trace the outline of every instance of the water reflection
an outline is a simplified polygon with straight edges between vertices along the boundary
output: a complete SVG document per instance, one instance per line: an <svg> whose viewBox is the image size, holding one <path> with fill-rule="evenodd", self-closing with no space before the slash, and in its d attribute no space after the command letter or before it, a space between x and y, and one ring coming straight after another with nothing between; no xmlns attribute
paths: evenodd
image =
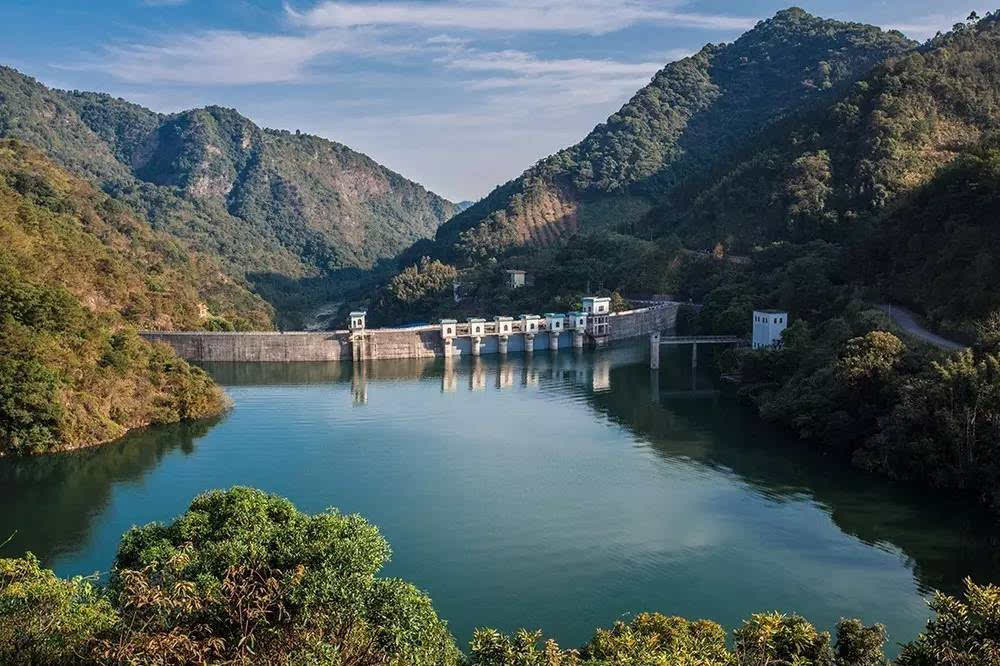
<svg viewBox="0 0 1000 666"><path fill-rule="evenodd" d="M0 550L0 556L15 556L30 550L49 565L59 556L71 554L91 539L94 525L108 507L116 484L136 484L170 453L192 454L196 440L216 425L217 419L145 429L106 446L37 458L0 460L0 542L12 534L10 542Z"/></svg>
<svg viewBox="0 0 1000 666"><path fill-rule="evenodd" d="M707 374L711 359L701 365L701 373L690 370L684 349L664 353L664 368L648 370L643 347L620 347L595 353L574 351L453 359L413 359L352 364L206 364L206 368L226 386L241 386L351 381L353 405L368 404L370 385L377 395L379 383L439 378L441 393L527 388L574 392L584 397L594 410L638 435L662 458L724 470L737 476L757 494L779 504L807 497L824 507L838 528L870 545L901 552L922 589L959 593L966 575L978 581L1000 581L1000 559L995 521L969 501L954 497L929 498L926 491L867 475L770 427L720 393Z"/></svg>
<svg viewBox="0 0 1000 666"><path fill-rule="evenodd" d="M0 460L0 540L17 531L0 556L31 550L66 574L108 568L119 534L131 524L170 518L200 490L243 482L292 496L307 511L337 503L370 516L384 528L406 568L394 572L429 588L459 633L463 622L495 622L501 606L511 618L559 631L543 607L573 623L560 638L577 643L596 625L640 604L673 599L679 606L659 609L723 618L726 606L697 606L737 592L683 589L695 573L708 580L753 559L799 567L794 582L826 574L813 548L800 563L780 559L801 551L782 542L817 534L801 528L801 521L831 521L843 533L898 558L924 589L956 591L967 574L981 581L999 581L993 523L961 501L941 499L856 472L764 426L717 392L708 376L693 374L685 350L664 354L660 371L649 371L643 346L582 353L568 351L499 357L407 360L357 364L212 364L205 367L236 396L237 409L221 421L148 429L106 447L28 460ZM802 599L843 582L833 579L786 593L803 613L833 611ZM804 504L818 509L800 512L791 520L779 510ZM833 558L860 558L848 542ZM486 569L498 558L512 579ZM763 520L759 515L761 502L779 509ZM761 599L774 599L774 588L755 590ZM516 587L526 581L542 600ZM881 561L867 570L882 576ZM566 613L566 603L582 607Z"/></svg>

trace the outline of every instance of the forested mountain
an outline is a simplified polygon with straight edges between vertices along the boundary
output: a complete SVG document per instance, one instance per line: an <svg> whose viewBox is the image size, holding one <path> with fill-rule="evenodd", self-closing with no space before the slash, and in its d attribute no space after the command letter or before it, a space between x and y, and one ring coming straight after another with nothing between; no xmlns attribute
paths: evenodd
<svg viewBox="0 0 1000 666"><path fill-rule="evenodd" d="M430 236L455 210L456 206L345 146L310 135L260 128L233 110L213 106L164 116L108 95L52 90L10 68L0 68L0 137L17 138L35 146L72 172L89 176L103 190L146 215L153 227L177 238L186 247L217 255L233 277L267 280L270 274L289 279L320 275L332 269L370 266L378 259L392 256L418 239Z"/></svg>
<svg viewBox="0 0 1000 666"><path fill-rule="evenodd" d="M880 62L915 46L902 35L870 26L819 19L793 7L762 23L730 45L708 45L695 55L667 65L617 113L596 128L579 144L546 158L443 226L436 236L445 247L455 243L454 254L485 258L514 244L548 245L573 233L614 225L627 228L695 174L713 166L765 129L798 110L830 101ZM450 248L440 250L447 257Z"/></svg>
<svg viewBox="0 0 1000 666"><path fill-rule="evenodd" d="M1000 111L1000 21L996 15L967 22L921 46L869 26L824 20L791 8L762 23L730 45L709 45L695 56L667 66L621 110L580 143L541 162L439 228L436 243L420 242L402 256L407 265L426 255L482 272L495 257L503 267L530 268L536 277L531 307L544 307L585 288L629 292L684 291L684 279L674 269L682 259L711 250L745 259L774 243L799 244L822 241L853 252L853 279L927 315L937 324L971 338L976 321L1000 307L996 289L1000 267L993 259L995 226L982 212L995 205L997 189L993 154ZM498 297L491 289L482 300ZM491 281L477 274L480 286Z"/></svg>
<svg viewBox="0 0 1000 666"><path fill-rule="evenodd" d="M774 242L803 243L820 240L858 251L854 278L922 311L947 328L971 334L972 322L1000 306L1000 297L994 288L1000 271L994 260L996 231L997 174L998 124L1000 120L1000 15L956 26L955 30L899 57L885 62L832 103L774 127L743 152L731 156L724 167L702 177L683 195L674 196L642 220L645 230L653 234L673 233L690 247L711 247L720 242L729 252L745 253Z"/></svg>
<svg viewBox="0 0 1000 666"><path fill-rule="evenodd" d="M0 140L0 317L0 456L75 448L114 439L135 427L215 414L225 407L225 397L206 374L184 362L166 347L148 344L135 334L138 327L175 328L229 328L235 324L252 329L269 324L271 307L221 272L215 260L183 251L170 237L152 230L125 206L55 166L33 149L12 140Z"/></svg>

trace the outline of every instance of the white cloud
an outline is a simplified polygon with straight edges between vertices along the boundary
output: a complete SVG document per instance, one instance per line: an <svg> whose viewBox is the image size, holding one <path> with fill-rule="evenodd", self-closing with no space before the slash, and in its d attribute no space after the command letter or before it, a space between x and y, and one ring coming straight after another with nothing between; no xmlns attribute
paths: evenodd
<svg viewBox="0 0 1000 666"><path fill-rule="evenodd" d="M123 81L138 83L142 82L179 83L202 85L235 85L300 82L309 78L308 65L320 56L335 53L379 53L398 52L406 48L374 43L364 32L323 30L302 35L273 35L228 31L208 31L187 35L173 35L148 44L134 43L106 45L98 56L65 68L103 71Z"/></svg>
<svg viewBox="0 0 1000 666"><path fill-rule="evenodd" d="M580 58L560 59L541 59L526 52L514 50L507 50L497 52L471 53L449 59L448 66L469 71L506 71L526 75L563 74L588 75L597 77L642 74L650 75L662 67L662 63L629 63L610 60L600 60Z"/></svg>
<svg viewBox="0 0 1000 666"><path fill-rule="evenodd" d="M327 1L301 12L287 5L287 13L299 23L315 28L340 28L367 25L398 26L416 26L431 29L460 29L502 31L563 31L596 34L605 34L642 22L657 22L682 27L716 30L739 30L751 28L756 21L750 18L674 11L671 7L675 2L652 2L646 0L461 0L457 2L347 2Z"/></svg>
<svg viewBox="0 0 1000 666"><path fill-rule="evenodd" d="M923 40L931 38L939 31L943 33L951 30L954 24L964 21L969 13L965 12L960 16L946 16L940 14L922 17L906 22L895 23L885 26L886 29L897 29L912 39Z"/></svg>

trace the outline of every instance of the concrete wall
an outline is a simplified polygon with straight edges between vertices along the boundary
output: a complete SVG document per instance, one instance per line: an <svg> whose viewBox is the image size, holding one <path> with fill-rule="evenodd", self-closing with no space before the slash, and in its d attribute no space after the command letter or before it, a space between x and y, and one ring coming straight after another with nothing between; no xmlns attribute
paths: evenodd
<svg viewBox="0 0 1000 666"><path fill-rule="evenodd" d="M364 335L365 343L365 349L364 358L377 359L432 358L438 356L443 356L444 350L439 326L429 326L406 329L375 329L367 330ZM348 345L346 358L351 359L350 345Z"/></svg>
<svg viewBox="0 0 1000 666"><path fill-rule="evenodd" d="M343 331L330 332L243 333L221 332L143 332L141 336L150 341L167 343L183 358L198 361L242 361L265 362L316 361L329 361L352 360L349 333Z"/></svg>
<svg viewBox="0 0 1000 666"><path fill-rule="evenodd" d="M194 361L255 362L348 361L353 358L349 331L333 331L329 332L242 333L228 332L143 332L141 336L148 340L168 344L183 358ZM382 359L430 358L442 356L444 351L439 326L422 326L403 329L369 329L364 332L364 359ZM609 340L615 341L647 335L652 331L674 329L679 303L671 303L614 314L609 317ZM496 336L483 337L482 354L498 353ZM510 335L509 348L510 353L524 351L523 335ZM471 354L470 338L457 338L455 348L458 355ZM548 333L536 333L534 349L540 351L548 348ZM572 334L565 332L560 335L559 346L564 349L572 346Z"/></svg>
<svg viewBox="0 0 1000 666"><path fill-rule="evenodd" d="M675 329L678 310L680 303L672 302L645 308L617 313L609 315L609 338L614 341L647 335L652 332L670 330Z"/></svg>

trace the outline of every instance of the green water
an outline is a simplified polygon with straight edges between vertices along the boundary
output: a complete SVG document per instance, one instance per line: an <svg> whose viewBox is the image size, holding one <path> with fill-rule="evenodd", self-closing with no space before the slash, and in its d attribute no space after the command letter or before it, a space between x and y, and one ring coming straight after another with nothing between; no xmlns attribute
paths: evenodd
<svg viewBox="0 0 1000 666"><path fill-rule="evenodd" d="M783 438L713 392L707 379L693 383L684 349L664 357L664 369L654 376L646 366L644 349L625 348L577 357L572 352L462 361L447 369L442 361L382 362L355 369L351 364L219 365L208 368L233 397L235 409L215 422L154 428L97 449L28 460L0 460L0 537L15 534L0 556L31 550L62 575L107 571L120 535L128 526L176 517L201 490L248 484L289 497L307 512L331 506L365 515L383 530L395 552L387 573L411 580L428 591L460 640L467 641L474 626L542 628L568 646L583 643L595 627L642 609L715 619L731 628L752 611L775 608L800 613L824 628L846 615L887 624L891 643L913 639L927 618L925 599L932 589L957 590L966 574L980 581L1000 581L990 523L963 504L868 477Z"/></svg>

